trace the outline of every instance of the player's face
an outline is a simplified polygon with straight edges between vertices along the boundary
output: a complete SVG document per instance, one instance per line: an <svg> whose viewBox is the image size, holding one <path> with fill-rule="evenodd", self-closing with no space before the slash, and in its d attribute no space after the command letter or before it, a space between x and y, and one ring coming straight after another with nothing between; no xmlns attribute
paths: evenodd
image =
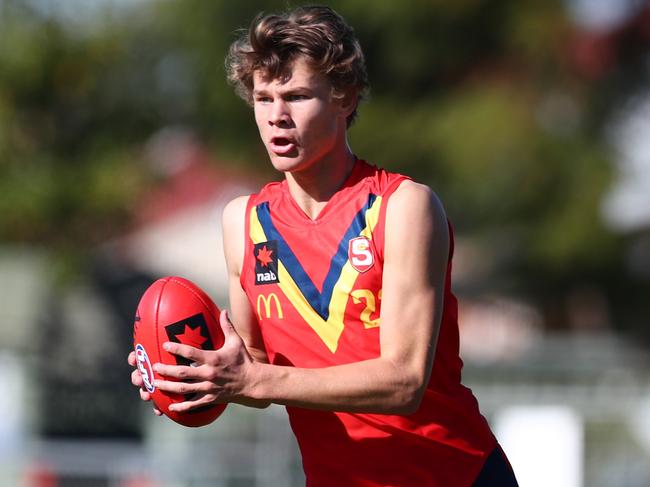
<svg viewBox="0 0 650 487"><path fill-rule="evenodd" d="M253 103L256 122L262 139L273 165L277 170L285 172L299 172L319 163L334 163L346 146L346 118L350 111L340 98L333 97L331 85L324 75L314 72L303 59L298 58L291 67L291 76L286 80L264 78L260 72L255 72L253 82Z"/></svg>

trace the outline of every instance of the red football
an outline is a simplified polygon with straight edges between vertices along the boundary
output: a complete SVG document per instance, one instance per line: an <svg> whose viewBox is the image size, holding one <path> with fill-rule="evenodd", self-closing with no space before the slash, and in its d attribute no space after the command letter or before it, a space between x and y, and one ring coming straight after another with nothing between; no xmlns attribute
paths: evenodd
<svg viewBox="0 0 650 487"><path fill-rule="evenodd" d="M206 350L214 350L220 348L225 341L219 322L219 309L203 290L187 279L173 276L162 278L154 282L144 293L137 308L134 326L134 343L137 365L143 380L145 389L150 393L155 404L165 415L180 424L193 427L201 426L211 423L223 412L227 404L222 404L201 408L185 413L179 413L168 410L171 404L190 400L192 395L171 394L157 389L152 385L155 377L151 364L158 363L174 365L190 365L189 360L166 352L162 347L164 342L169 341L186 344ZM165 380L176 380L170 377Z"/></svg>

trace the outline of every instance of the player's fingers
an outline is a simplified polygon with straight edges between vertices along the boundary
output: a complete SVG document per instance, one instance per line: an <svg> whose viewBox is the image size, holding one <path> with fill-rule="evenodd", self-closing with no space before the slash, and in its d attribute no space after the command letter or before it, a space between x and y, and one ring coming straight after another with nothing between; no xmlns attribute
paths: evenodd
<svg viewBox="0 0 650 487"><path fill-rule="evenodd" d="M185 413L197 408L203 407L220 403L216 395L212 394L204 394L195 396L192 400L179 403L170 404L169 409L172 411L179 413Z"/></svg>
<svg viewBox="0 0 650 487"><path fill-rule="evenodd" d="M222 329L224 333L226 339L231 335L236 333L233 325L229 318L228 312L225 309L221 311L220 316L219 322Z"/></svg>
<svg viewBox="0 0 650 487"><path fill-rule="evenodd" d="M151 400L151 396L150 393L143 389L140 389L139 391L141 399L144 401L149 401Z"/></svg>
<svg viewBox="0 0 650 487"><path fill-rule="evenodd" d="M131 381L134 386L139 387L143 387L143 381L140 372L136 369L131 372Z"/></svg>
<svg viewBox="0 0 650 487"><path fill-rule="evenodd" d="M144 389L140 389L140 396L143 401L151 401L152 399L151 395L145 390ZM156 407L152 402L152 409L154 414L158 416L160 416L163 414L161 410Z"/></svg>
<svg viewBox="0 0 650 487"><path fill-rule="evenodd" d="M170 353L189 359L192 362L204 363L204 358L205 354L203 350L193 347L189 345L172 342L166 342L163 344L163 348Z"/></svg>
<svg viewBox="0 0 650 487"><path fill-rule="evenodd" d="M136 365L136 356L134 351L131 351L128 356L127 360L129 364L130 365L135 367Z"/></svg>
<svg viewBox="0 0 650 487"><path fill-rule="evenodd" d="M169 381L158 379L154 381L154 386L162 391L177 394L187 394L200 393L204 392L212 386L208 383L204 382L189 382Z"/></svg>
<svg viewBox="0 0 650 487"><path fill-rule="evenodd" d="M185 380L192 379L198 379L202 378L198 367L170 365L158 363L153 366L153 371L160 375L167 377Z"/></svg>

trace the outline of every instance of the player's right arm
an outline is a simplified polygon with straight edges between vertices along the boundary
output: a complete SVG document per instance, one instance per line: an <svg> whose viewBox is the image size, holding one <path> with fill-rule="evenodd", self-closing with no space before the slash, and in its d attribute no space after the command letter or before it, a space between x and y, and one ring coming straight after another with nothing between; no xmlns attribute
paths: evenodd
<svg viewBox="0 0 650 487"><path fill-rule="evenodd" d="M240 283L240 278L243 262L245 247L245 214L249 196L241 196L228 203L224 209L222 217L222 226L224 253L228 274L228 283L232 325L242 339L246 349L254 361L268 363L268 359L256 316ZM131 352L128 357L129 364L134 367L131 377L131 381L140 391L141 398L146 401L152 400L150 394L145 390L142 379L136 365L135 353ZM253 407L265 407L269 405L269 401L246 400L241 403ZM158 415L162 414L154 405L154 412Z"/></svg>
<svg viewBox="0 0 650 487"><path fill-rule="evenodd" d="M222 228L224 253L228 274L229 296L232 326L240 337L253 360L257 362L268 363L268 358L257 318L243 289L240 280L243 264L245 249L245 236L246 210L249 196L241 196L228 203L224 209L222 217ZM272 402L265 400L243 399L240 403L248 406L262 408L268 406Z"/></svg>
<svg viewBox="0 0 650 487"><path fill-rule="evenodd" d="M240 280L245 250L245 233L246 209L249 196L241 196L228 203L224 209L222 218L224 255L228 272L229 295L231 315L231 320L237 332L242 338L247 349L255 361L269 363L257 318L246 294L242 288Z"/></svg>

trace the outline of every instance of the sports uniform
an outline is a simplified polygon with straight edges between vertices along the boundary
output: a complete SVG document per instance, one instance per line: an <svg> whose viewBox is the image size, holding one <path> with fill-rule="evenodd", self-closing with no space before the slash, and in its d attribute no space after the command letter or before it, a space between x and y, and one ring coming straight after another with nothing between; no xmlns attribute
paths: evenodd
<svg viewBox="0 0 650 487"><path fill-rule="evenodd" d="M270 362L274 364L308 368L326 367L376 358L380 355L379 337L384 239L387 201L405 178L358 160L345 184L330 200L315 220L310 219L290 196L286 181L271 183L249 198L246 215L246 246L240 282L257 316ZM406 416L331 412L287 407L291 425L299 442L308 486L469 486L477 477L486 459L496 447L496 442L471 391L462 385L456 300L450 290L452 235L444 301L444 309L431 376L420 407L415 413Z"/></svg>

